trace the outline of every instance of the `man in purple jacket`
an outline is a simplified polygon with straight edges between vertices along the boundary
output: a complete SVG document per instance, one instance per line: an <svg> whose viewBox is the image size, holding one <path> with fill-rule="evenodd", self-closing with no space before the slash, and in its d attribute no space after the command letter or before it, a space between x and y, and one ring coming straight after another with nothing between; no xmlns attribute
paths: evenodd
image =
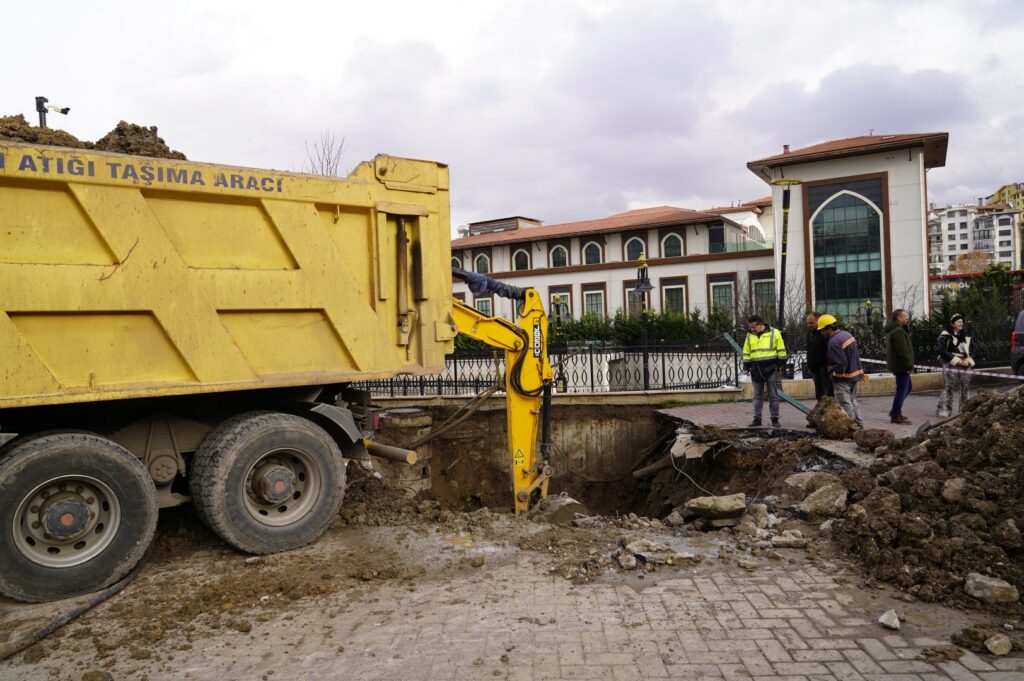
<svg viewBox="0 0 1024 681"><path fill-rule="evenodd" d="M818 329L828 338L827 361L835 392L835 397L847 415L854 419L859 425L863 425L859 415L856 393L858 384L865 376L859 357L856 340L849 332L839 329L837 318L825 313L818 319Z"/></svg>

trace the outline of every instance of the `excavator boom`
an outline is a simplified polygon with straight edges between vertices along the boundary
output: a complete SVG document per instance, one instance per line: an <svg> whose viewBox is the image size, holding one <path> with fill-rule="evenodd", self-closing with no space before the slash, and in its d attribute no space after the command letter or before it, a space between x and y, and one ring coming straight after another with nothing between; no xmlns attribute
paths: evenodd
<svg viewBox="0 0 1024 681"><path fill-rule="evenodd" d="M485 316L477 310L458 301L453 301L453 319L458 331L505 353L505 383L507 427L515 508L517 514L528 512L533 501L547 496L547 490L552 471L547 459L546 444L549 440L548 428L550 408L550 395L553 373L547 354L548 320L537 292L531 288L522 289L512 288L518 302L516 323L501 318ZM543 445L538 446L539 424L544 426Z"/></svg>

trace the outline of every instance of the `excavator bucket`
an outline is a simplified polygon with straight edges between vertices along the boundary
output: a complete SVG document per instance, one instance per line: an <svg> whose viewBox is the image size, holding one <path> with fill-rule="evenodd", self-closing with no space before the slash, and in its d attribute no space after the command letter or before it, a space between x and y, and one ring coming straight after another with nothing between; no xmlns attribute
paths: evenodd
<svg viewBox="0 0 1024 681"><path fill-rule="evenodd" d="M556 496L543 497L528 513L528 518L557 525L566 525L578 516L590 516L589 510L580 502L564 493Z"/></svg>

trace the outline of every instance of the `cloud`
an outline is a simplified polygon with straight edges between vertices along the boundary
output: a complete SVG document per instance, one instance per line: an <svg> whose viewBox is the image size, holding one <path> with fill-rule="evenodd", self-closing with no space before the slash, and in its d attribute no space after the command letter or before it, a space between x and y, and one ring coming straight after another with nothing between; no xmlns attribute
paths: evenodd
<svg viewBox="0 0 1024 681"><path fill-rule="evenodd" d="M27 5L11 6L6 18L20 29L7 40L11 54L33 54L31 69L11 69L0 92L0 113L31 112L33 95L44 94L73 108L63 125L81 137L96 139L122 119L158 127L169 144L195 160L297 170L305 159L305 143L329 128L346 139L348 169L380 152L444 161L451 167L454 224L520 213L549 222L588 219L643 205L666 203L697 208L765 195L768 187L746 169L745 162L779 151L784 143L796 146L865 133L947 130L951 135L947 168L932 170L928 184L935 201L968 200L1007 181L1020 181L1019 143L1024 105L1021 41L1015 39L1013 2L911 4L856 0L840 5L795 0L781 13L774 2L749 2L738 12L732 5L691 0L523 0L487 3L311 3L282 14L271 3L205 3L183 0L172 13L140 3L127 12L120 3L99 0L87 6L66 1L56 15L41 14ZM82 35L92 36L89 50L38 49L39 34L51 45L79 45Z"/></svg>
<svg viewBox="0 0 1024 681"><path fill-rule="evenodd" d="M876 65L860 64L835 71L823 79L816 90L808 91L800 82L784 81L768 85L741 111L732 115L736 123L777 141L773 148L787 142L795 148L827 140L868 134L873 129L876 134L945 131L976 118L979 108L972 102L965 77L932 69L905 73L893 65Z"/></svg>

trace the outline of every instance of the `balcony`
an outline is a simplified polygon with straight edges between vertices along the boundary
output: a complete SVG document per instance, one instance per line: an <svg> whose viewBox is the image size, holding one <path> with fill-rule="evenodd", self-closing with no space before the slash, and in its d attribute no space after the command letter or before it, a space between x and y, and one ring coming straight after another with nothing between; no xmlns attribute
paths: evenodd
<svg viewBox="0 0 1024 681"><path fill-rule="evenodd" d="M767 249L773 249L773 240L766 240L762 242L751 240L745 240L737 242L713 243L709 245L709 253L728 253Z"/></svg>

